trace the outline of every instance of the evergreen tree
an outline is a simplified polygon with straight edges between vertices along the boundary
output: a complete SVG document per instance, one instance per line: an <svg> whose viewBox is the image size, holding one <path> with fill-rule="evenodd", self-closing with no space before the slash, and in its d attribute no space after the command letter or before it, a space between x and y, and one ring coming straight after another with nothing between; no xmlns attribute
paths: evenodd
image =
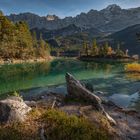
<svg viewBox="0 0 140 140"><path fill-rule="evenodd" d="M44 57L48 56L50 51L49 46L42 38L42 36L41 36L39 41L37 40L35 31L31 36L31 33L28 26L25 22L19 22L15 24L5 17L1 11L0 14L0 57L4 59L10 58L21 59L25 59L37 57Z"/></svg>
<svg viewBox="0 0 140 140"><path fill-rule="evenodd" d="M35 30L32 34L33 46L33 47L37 48L38 46L37 38Z"/></svg>
<svg viewBox="0 0 140 140"><path fill-rule="evenodd" d="M98 53L100 57L103 57L104 55L104 47L102 46L100 46L99 51L99 53Z"/></svg>
<svg viewBox="0 0 140 140"><path fill-rule="evenodd" d="M15 25L11 22L5 17L2 14L0 17L0 56L3 58L13 58L15 55L15 49L14 49L16 46L16 32Z"/></svg>
<svg viewBox="0 0 140 140"><path fill-rule="evenodd" d="M103 55L105 56L109 55L108 54L109 45L108 42L106 42L103 49Z"/></svg>
<svg viewBox="0 0 140 140"><path fill-rule="evenodd" d="M119 57L124 56L124 52L120 49L120 44L118 43L116 51L116 56Z"/></svg>
<svg viewBox="0 0 140 140"><path fill-rule="evenodd" d="M38 52L39 50L39 54L37 54L41 57L45 57L44 58L50 55L50 47L47 42L44 41L42 37L42 35L40 35L39 45L38 49L39 48Z"/></svg>
<svg viewBox="0 0 140 140"><path fill-rule="evenodd" d="M20 22L16 24L16 26L18 30L18 45L20 48L21 58L26 59L26 58L30 58L34 56L34 51L33 46L32 37L27 24L24 22Z"/></svg>
<svg viewBox="0 0 140 140"><path fill-rule="evenodd" d="M83 46L83 51L86 56L88 56L88 45L86 41L84 41Z"/></svg>
<svg viewBox="0 0 140 140"><path fill-rule="evenodd" d="M34 49L34 53L36 58L38 57L38 49L39 51L38 47L38 43L36 35L36 34L35 30L32 34L32 40Z"/></svg>
<svg viewBox="0 0 140 140"><path fill-rule="evenodd" d="M96 39L95 40L94 38L93 43L91 50L91 54L94 56L98 54L98 51Z"/></svg>

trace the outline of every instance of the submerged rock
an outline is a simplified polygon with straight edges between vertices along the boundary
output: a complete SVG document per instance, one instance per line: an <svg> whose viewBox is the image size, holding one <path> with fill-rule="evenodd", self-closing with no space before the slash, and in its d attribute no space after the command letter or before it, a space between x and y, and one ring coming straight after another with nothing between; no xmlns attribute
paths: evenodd
<svg viewBox="0 0 140 140"><path fill-rule="evenodd" d="M0 101L0 121L1 123L6 122L20 121L24 121L26 118L26 114L32 109L26 105L22 99L23 98L17 97L10 97L8 98Z"/></svg>

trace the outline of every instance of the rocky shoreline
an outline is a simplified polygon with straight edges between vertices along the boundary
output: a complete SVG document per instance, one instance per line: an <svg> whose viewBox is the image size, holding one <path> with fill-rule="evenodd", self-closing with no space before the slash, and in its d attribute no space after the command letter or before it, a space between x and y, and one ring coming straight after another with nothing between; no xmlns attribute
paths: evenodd
<svg viewBox="0 0 140 140"><path fill-rule="evenodd" d="M0 101L0 112L3 113L0 118L1 123L2 122L13 121L25 121L28 117L28 115L27 115L29 111L35 108L48 109L48 108L61 110L62 111L69 115L75 115L79 117L83 117L93 123L98 127L105 127L110 135L111 135L113 140L125 140L123 139L132 140L139 140L140 138L139 129L140 131L140 112L137 111L133 109L125 109L121 107L118 106L112 102L107 100L104 100L98 96L94 94L94 90L92 93L88 86L82 84L71 75L67 74L66 76L68 95L61 94L57 93L49 93L42 95L39 96L37 100L31 101L24 101L19 97L10 97L4 100ZM18 106L16 105L18 102ZM29 109L24 109L27 108ZM43 132L42 135L43 137Z"/></svg>

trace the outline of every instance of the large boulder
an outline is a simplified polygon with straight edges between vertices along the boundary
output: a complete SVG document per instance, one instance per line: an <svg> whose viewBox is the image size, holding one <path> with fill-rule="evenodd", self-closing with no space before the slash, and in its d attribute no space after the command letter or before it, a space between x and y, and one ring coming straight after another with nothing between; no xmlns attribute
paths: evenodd
<svg viewBox="0 0 140 140"><path fill-rule="evenodd" d="M26 105L22 99L23 98L17 97L10 97L8 98L0 101L0 121L1 123L6 122L20 121L24 121L26 117L26 114L32 109Z"/></svg>

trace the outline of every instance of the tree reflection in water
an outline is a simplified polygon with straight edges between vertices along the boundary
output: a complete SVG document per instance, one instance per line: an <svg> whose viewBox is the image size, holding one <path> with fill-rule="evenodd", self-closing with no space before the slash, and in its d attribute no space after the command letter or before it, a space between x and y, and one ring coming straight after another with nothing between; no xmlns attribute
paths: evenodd
<svg viewBox="0 0 140 140"><path fill-rule="evenodd" d="M139 81L140 79L140 73L126 73L125 75L127 79L132 80L134 80Z"/></svg>
<svg viewBox="0 0 140 140"><path fill-rule="evenodd" d="M49 73L50 69L50 63L49 63L43 62L45 63L28 63L22 64L8 65L4 65L0 67L0 93L9 92L9 91L13 91L21 89L32 88L32 87L34 83L34 79L35 81L36 77L46 75Z"/></svg>

